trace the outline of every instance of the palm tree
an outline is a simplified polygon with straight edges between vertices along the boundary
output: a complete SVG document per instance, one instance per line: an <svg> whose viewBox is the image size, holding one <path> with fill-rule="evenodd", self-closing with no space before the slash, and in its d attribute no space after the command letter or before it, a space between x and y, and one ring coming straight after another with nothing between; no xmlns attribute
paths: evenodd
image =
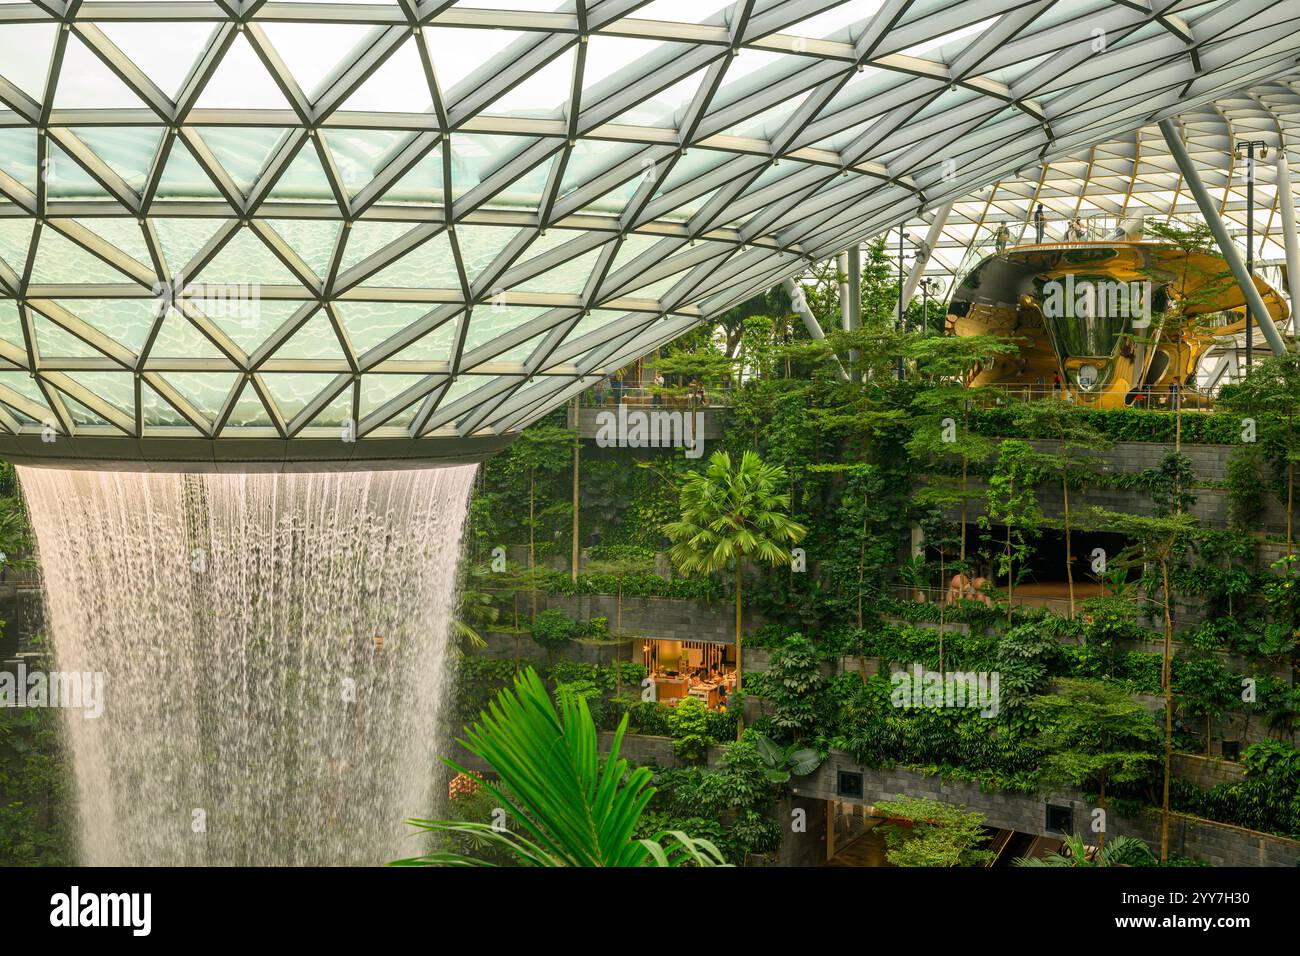
<svg viewBox="0 0 1300 956"><path fill-rule="evenodd" d="M788 480L784 467L764 463L755 451L745 451L737 468L726 451L714 452L705 471L688 473L679 491L680 519L663 525L664 533L673 543L668 555L682 573L712 574L734 566L735 600L736 690L742 688L742 574L745 559L750 556L774 566L791 563L789 546L803 539L807 529L789 518L790 494L777 490ZM738 722L738 736L743 727L743 719Z"/></svg>
<svg viewBox="0 0 1300 956"><path fill-rule="evenodd" d="M513 691L504 688L459 743L486 762L499 777L499 784L482 781L482 785L524 832L518 833L498 825L462 821L413 819L406 822L425 832L458 835L476 845L496 848L522 867L727 865L714 843L675 831L660 831L653 840L633 838L642 813L655 792L648 767L631 768L618 754L629 719L624 715L605 760L599 752L597 733L585 700L580 695L560 694L557 710L536 672L530 667L515 679ZM491 862L453 851L439 850L420 857L395 861L393 865L494 866ZM450 759L445 764L461 773L476 776Z"/></svg>
<svg viewBox="0 0 1300 956"><path fill-rule="evenodd" d="M1145 842L1137 838L1126 836L1116 836L1090 858L1081 836L1077 834L1064 842L1069 853L1051 853L1042 858L1016 858L1013 865L1029 867L1059 867L1152 866L1156 864L1156 859Z"/></svg>

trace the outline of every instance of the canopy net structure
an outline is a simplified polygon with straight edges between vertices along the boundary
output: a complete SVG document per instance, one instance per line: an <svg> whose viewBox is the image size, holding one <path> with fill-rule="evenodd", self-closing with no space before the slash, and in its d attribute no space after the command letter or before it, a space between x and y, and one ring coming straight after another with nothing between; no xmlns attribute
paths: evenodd
<svg viewBox="0 0 1300 956"><path fill-rule="evenodd" d="M1279 145L1294 118L1300 10L1290 2L887 0L402 0L346 3L281 0L40 0L0 3L0 453L9 459L90 467L371 466L480 459L600 378L723 310L855 243L957 201L973 240L982 189L989 207L1035 187L1043 202L1067 201L1052 171L1086 183L1097 211L1119 213L1143 191L1178 210L1176 175L1145 152L1145 129L1175 115L1192 131L1255 109L1274 118Z"/></svg>

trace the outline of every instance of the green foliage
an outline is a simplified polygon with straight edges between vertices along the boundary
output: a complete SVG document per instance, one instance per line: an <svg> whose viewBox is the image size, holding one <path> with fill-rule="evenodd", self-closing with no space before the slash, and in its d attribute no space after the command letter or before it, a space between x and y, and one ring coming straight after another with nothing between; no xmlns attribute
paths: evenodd
<svg viewBox="0 0 1300 956"><path fill-rule="evenodd" d="M1103 682L1072 679L1061 682L1055 693L1037 697L1031 704L1042 720L1042 729L1033 742L1042 753L1041 778L1046 787L1066 787L1097 786L1103 795L1108 784L1122 784L1144 779L1158 760L1156 752L1161 739L1151 714L1133 699L1125 688Z"/></svg>
<svg viewBox="0 0 1300 956"><path fill-rule="evenodd" d="M551 651L567 644L582 633L582 626L569 618L561 611L554 609L549 609L539 613L532 623L531 628L532 639L546 650Z"/></svg>
<svg viewBox="0 0 1300 956"><path fill-rule="evenodd" d="M910 822L910 828L891 823L885 825L888 861L895 866L926 867L982 866L992 858L991 852L978 847L986 838L983 832L984 815L961 807L926 798L902 797L893 800L876 802L875 809L880 814Z"/></svg>
<svg viewBox="0 0 1300 956"><path fill-rule="evenodd" d="M1095 867L1118 866L1138 867L1157 866L1158 862L1151 850L1142 840L1127 836L1118 836L1108 840L1106 846L1089 856L1087 847L1080 835L1076 834L1066 839L1066 853L1051 853L1042 858L1018 858L1014 863L1019 866L1038 867Z"/></svg>
<svg viewBox="0 0 1300 956"><path fill-rule="evenodd" d="M0 866L69 866L74 864L67 770L62 742L59 711L49 708L0 708L0 803Z"/></svg>
<svg viewBox="0 0 1300 956"><path fill-rule="evenodd" d="M783 646L772 654L764 683L765 695L776 707L772 722L788 739L805 739L813 732L816 720L816 696L823 682L820 672L820 661L815 647L800 635L793 635L786 640Z"/></svg>
<svg viewBox="0 0 1300 956"><path fill-rule="evenodd" d="M581 695L561 696L556 710L539 677L530 669L516 679L513 691L501 691L493 705L466 733L462 746L485 761L500 778L500 784L482 783L520 830L452 820L409 820L414 827L433 834L475 835L523 866L613 866L726 865L719 851L709 841L697 841L676 830L638 839L635 834L642 814L654 793L648 768L631 769L619 756L626 720L615 733L608 757L602 759L597 748L596 727ZM420 857L396 862L400 865L484 866L492 863L454 850L437 850ZM462 774L470 772L448 759L447 764Z"/></svg>
<svg viewBox="0 0 1300 956"><path fill-rule="evenodd" d="M708 707L698 698L689 696L680 700L674 707L668 708L666 719L669 735L673 741L675 751L680 758L690 762L701 762L707 755L708 747L718 742L709 735Z"/></svg>
<svg viewBox="0 0 1300 956"><path fill-rule="evenodd" d="M665 524L663 530L673 544L668 553L678 569L687 574L710 574L738 567L746 557L768 564L788 564L790 560L788 545L800 541L807 530L789 518L790 494L778 490L787 478L782 467L765 464L756 453L746 452L735 466L728 452L718 451L711 456L706 471L689 473L680 489L680 519Z"/></svg>

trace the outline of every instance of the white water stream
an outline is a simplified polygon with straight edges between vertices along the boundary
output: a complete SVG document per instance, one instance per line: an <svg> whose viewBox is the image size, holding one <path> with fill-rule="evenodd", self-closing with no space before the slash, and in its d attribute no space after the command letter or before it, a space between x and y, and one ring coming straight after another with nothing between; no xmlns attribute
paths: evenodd
<svg viewBox="0 0 1300 956"><path fill-rule="evenodd" d="M449 624L455 607L456 566L475 466L423 470L302 474L179 474L81 471L23 467L17 469L35 531L45 590L46 620L58 670L104 673L103 716L65 710L76 789L83 863L95 865L296 865L375 864L418 853L422 846L402 820L432 813L442 705L450 688Z"/></svg>

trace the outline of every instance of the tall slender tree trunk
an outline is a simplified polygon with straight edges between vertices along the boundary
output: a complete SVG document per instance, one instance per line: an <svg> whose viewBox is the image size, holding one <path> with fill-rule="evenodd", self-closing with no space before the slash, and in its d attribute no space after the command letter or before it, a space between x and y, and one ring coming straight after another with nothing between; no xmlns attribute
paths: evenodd
<svg viewBox="0 0 1300 956"><path fill-rule="evenodd" d="M964 575L966 570L967 514L968 502L967 498L968 478L968 455L963 452L962 459L961 482L960 487L962 504L961 509L960 547L959 560L959 573ZM963 408L963 440L967 437L969 417L968 401Z"/></svg>
<svg viewBox="0 0 1300 956"><path fill-rule="evenodd" d="M580 440L575 440L573 454L572 495L572 537L571 560L571 579L575 584L578 578L580 554L579 535L579 519L580 479L579 474ZM577 425L579 412L578 398L574 397L575 426Z"/></svg>
<svg viewBox="0 0 1300 956"><path fill-rule="evenodd" d="M1172 755L1172 630L1170 584L1167 555L1161 557L1163 588L1164 618L1163 676L1165 703L1165 745L1161 820L1161 838L1160 859L1163 864L1168 860L1170 800L1170 786Z"/></svg>
<svg viewBox="0 0 1300 956"><path fill-rule="evenodd" d="M621 605L622 577L620 574L616 590L616 609L615 636L617 640L622 641L621 617ZM621 696L621 664L616 664L615 672L616 682L616 696ZM616 646L621 648L624 644L619 642Z"/></svg>
<svg viewBox="0 0 1300 956"><path fill-rule="evenodd" d="M529 559L531 606L531 617L535 621L537 614L537 584L535 570L535 469L530 469L529 496Z"/></svg>
<svg viewBox="0 0 1300 956"><path fill-rule="evenodd" d="M857 602L857 627L860 631L863 627L863 586L865 567L865 541L867 530L868 516L867 503L864 494L864 513L858 567Z"/></svg>
<svg viewBox="0 0 1300 956"><path fill-rule="evenodd" d="M735 621L736 673L736 691L742 690L743 677L742 660L742 570L743 560L737 555L735 577ZM738 712L737 727L737 739L739 740L744 728L743 701Z"/></svg>
<svg viewBox="0 0 1300 956"><path fill-rule="evenodd" d="M1006 542L1008 585L1008 603L1007 618L1008 626L1012 624L1012 619L1015 575L1014 570L1014 554L1012 546L1012 517L1009 507L1006 516ZM1014 498L1014 478L1011 478L1009 486L1009 499Z"/></svg>
<svg viewBox="0 0 1300 956"><path fill-rule="evenodd" d="M1296 478L1296 462L1287 462L1287 557L1290 558L1292 553L1291 542L1291 507L1295 502Z"/></svg>
<svg viewBox="0 0 1300 956"><path fill-rule="evenodd" d="M946 575L945 568L944 551L941 546L939 550L940 562L940 608L939 631L939 670L941 677L944 673L944 662L945 616L948 593L944 579Z"/></svg>
<svg viewBox="0 0 1300 956"><path fill-rule="evenodd" d="M1075 591L1073 573L1073 559L1071 539L1071 528L1068 483L1067 475L1063 471L1062 480L1063 506L1063 519L1065 550L1065 561L1067 574L1069 605L1069 616L1072 620L1075 616Z"/></svg>

